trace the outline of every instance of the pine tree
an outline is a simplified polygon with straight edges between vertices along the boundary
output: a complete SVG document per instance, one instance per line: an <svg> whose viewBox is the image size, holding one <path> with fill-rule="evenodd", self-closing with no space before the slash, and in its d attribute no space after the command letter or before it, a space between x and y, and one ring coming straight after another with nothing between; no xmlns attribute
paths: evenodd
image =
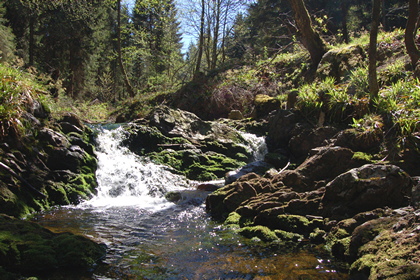
<svg viewBox="0 0 420 280"><path fill-rule="evenodd" d="M135 33L135 48L137 55L134 70L135 75L141 79L148 87L163 83L167 80L174 80L175 70L182 61L181 48L181 37L179 33L179 23L177 19L177 11L173 0L158 0L154 1L146 0L136 0L135 7L133 13L133 22Z"/></svg>
<svg viewBox="0 0 420 280"><path fill-rule="evenodd" d="M7 20L6 22L5 15L4 0L3 0L1 1L0 2L0 62L3 62L2 63L11 61L14 57L15 48L14 37L14 36L11 29L7 25L6 27Z"/></svg>

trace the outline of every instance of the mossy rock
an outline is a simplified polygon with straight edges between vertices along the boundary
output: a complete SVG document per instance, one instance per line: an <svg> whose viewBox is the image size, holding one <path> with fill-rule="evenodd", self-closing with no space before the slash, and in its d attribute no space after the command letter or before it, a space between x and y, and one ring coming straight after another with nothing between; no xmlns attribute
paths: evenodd
<svg viewBox="0 0 420 280"><path fill-rule="evenodd" d="M326 231L318 228L317 227L314 231L309 234L309 239L312 243L319 244L325 243L326 233Z"/></svg>
<svg viewBox="0 0 420 280"><path fill-rule="evenodd" d="M280 107L281 103L279 99L272 97L268 95L260 94L259 94L255 96L254 102L256 113L256 117L262 117L266 115L271 112L271 111L280 109Z"/></svg>
<svg viewBox="0 0 420 280"><path fill-rule="evenodd" d="M150 153L148 156L156 163L169 166L173 168L181 174L183 174L188 178L194 180L207 181L219 178L223 178L226 172L233 170L245 164L245 162L234 159L218 153L212 152L202 153L197 150L182 150L178 151L172 150L162 150L164 151Z"/></svg>
<svg viewBox="0 0 420 280"><path fill-rule="evenodd" d="M32 275L49 273L57 269L63 269L70 268L84 270L91 269L95 263L105 256L105 246L96 243L84 237L75 235L69 233L55 234L35 223L16 219L5 215L0 215L0 261L4 271L0 271L0 275L14 273L18 274L22 273Z"/></svg>
<svg viewBox="0 0 420 280"><path fill-rule="evenodd" d="M298 215L278 215L273 219L272 224L275 228L276 229L283 230L289 232L300 233L298 234L308 235L316 228L319 223L318 221L310 221L305 217Z"/></svg>
<svg viewBox="0 0 420 280"><path fill-rule="evenodd" d="M303 240L304 238L304 236L296 233L284 231L285 230L274 230L274 232L278 238L282 240L282 241L291 242L298 242Z"/></svg>
<svg viewBox="0 0 420 280"><path fill-rule="evenodd" d="M264 226L248 226L250 227L245 227L240 229L238 232L245 237L251 239L255 237L256 237L265 242L271 242L279 240L275 232Z"/></svg>
<svg viewBox="0 0 420 280"><path fill-rule="evenodd" d="M225 225L232 227L239 227L240 222L241 218L241 215L236 212L231 212L228 216L224 222L224 226Z"/></svg>
<svg viewBox="0 0 420 280"><path fill-rule="evenodd" d="M173 191L166 193L165 196L166 199L171 202L175 202L173 203L180 201L182 199L182 195L181 192L177 191Z"/></svg>

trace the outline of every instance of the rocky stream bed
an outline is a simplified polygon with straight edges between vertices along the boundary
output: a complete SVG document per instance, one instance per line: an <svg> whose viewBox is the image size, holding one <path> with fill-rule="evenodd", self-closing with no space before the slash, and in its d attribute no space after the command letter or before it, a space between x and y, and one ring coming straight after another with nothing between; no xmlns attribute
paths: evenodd
<svg viewBox="0 0 420 280"><path fill-rule="evenodd" d="M419 168L420 156L413 152L394 160L372 161L367 155L376 151L383 140L381 135L365 136L352 129L341 130L335 127L313 126L293 110L276 110L264 120L232 120L204 121L193 114L161 105L153 111L148 118L137 120L124 126L126 137L123 143L133 152L166 166L173 172L198 181L208 181L225 177L225 183L197 183L198 190L213 191L207 198L205 207L212 217L245 237L283 246L324 246L334 257L347 263L350 279L417 279L420 274L420 251ZM75 204L92 196L96 190L96 163L93 144L93 131L73 115L68 115L48 127L34 116L33 135L21 144L5 143L1 146L2 163L7 167L1 169L0 199L1 225L0 254L0 275L2 279L13 279L19 275L29 276L42 274L54 268L73 267L88 269L104 255L104 246L81 237L68 234L54 234L32 223L16 219L57 205ZM266 137L268 152L258 165L243 166L255 161L256 155L246 148L250 140L237 130L251 131ZM181 196L176 192L167 193L167 199L176 203Z"/></svg>

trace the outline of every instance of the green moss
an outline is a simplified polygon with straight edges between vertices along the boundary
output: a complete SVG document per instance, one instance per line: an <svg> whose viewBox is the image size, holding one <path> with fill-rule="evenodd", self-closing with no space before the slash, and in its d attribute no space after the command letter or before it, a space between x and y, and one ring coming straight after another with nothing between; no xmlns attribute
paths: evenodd
<svg viewBox="0 0 420 280"><path fill-rule="evenodd" d="M104 256L105 252L104 247L93 242L83 237L70 234L55 234L34 223L16 219L4 215L0 215L0 263L7 272L15 272L31 274L50 272L58 268L70 267L78 269L84 269L91 268L94 263Z"/></svg>
<svg viewBox="0 0 420 280"><path fill-rule="evenodd" d="M67 267L76 267L85 268L85 269L90 267L105 255L105 248L81 236L66 233L58 235L53 239L54 247L57 253L57 258L60 266Z"/></svg>
<svg viewBox="0 0 420 280"><path fill-rule="evenodd" d="M262 226L248 226L250 227L245 227L240 229L238 232L245 237L250 239L256 237L265 242L271 242L275 241L279 239L275 233L275 232L270 230L268 227Z"/></svg>
<svg viewBox="0 0 420 280"><path fill-rule="evenodd" d="M355 152L353 155L352 159L365 161L368 162L372 162L372 158L373 156L369 154L361 152Z"/></svg>
<svg viewBox="0 0 420 280"><path fill-rule="evenodd" d="M275 224L276 229L302 234L309 234L314 228L313 223L310 221L305 217L298 215L278 215L273 222L273 224Z"/></svg>
<svg viewBox="0 0 420 280"><path fill-rule="evenodd" d="M314 231L309 234L309 238L311 242L318 244L326 242L325 241L326 231L322 230L318 228L317 227Z"/></svg>
<svg viewBox="0 0 420 280"><path fill-rule="evenodd" d="M235 226L239 226L240 221L241 217L241 215L236 212L231 212L228 216L224 222L225 225Z"/></svg>
<svg viewBox="0 0 420 280"><path fill-rule="evenodd" d="M68 199L72 203L76 204L80 202L80 199L87 199L91 197L95 192L97 186L96 177L92 172L87 174L78 174L69 180L69 183L64 185L63 188Z"/></svg>
<svg viewBox="0 0 420 280"><path fill-rule="evenodd" d="M377 259L375 255L370 254L366 255L365 255L358 259L354 262L352 264L350 267L350 275L360 274L365 275L366 275L368 278L371 273L371 270L373 266L377 263Z"/></svg>
<svg viewBox="0 0 420 280"><path fill-rule="evenodd" d="M227 171L233 170L245 164L245 162L239 161L228 157L218 153L211 152L205 153L207 154L198 153L192 150L183 150L179 151L169 150L162 150L164 151L150 153L149 156L153 161L159 164L171 166L173 168L190 179L203 181L212 180L223 177Z"/></svg>
<svg viewBox="0 0 420 280"><path fill-rule="evenodd" d="M70 204L70 202L67 196L66 188L66 184L61 182L53 182L49 181L50 182L47 182L48 186L46 189L48 193L49 201L54 205L65 205Z"/></svg>
<svg viewBox="0 0 420 280"><path fill-rule="evenodd" d="M349 256L349 248L351 240L351 237L347 237L345 238L333 240L335 241L329 244L332 255L337 258L344 259L348 256Z"/></svg>
<svg viewBox="0 0 420 280"><path fill-rule="evenodd" d="M304 238L304 236L296 233L284 231L285 230L274 230L274 232L278 238L282 240L283 241L291 241L295 242L302 241Z"/></svg>

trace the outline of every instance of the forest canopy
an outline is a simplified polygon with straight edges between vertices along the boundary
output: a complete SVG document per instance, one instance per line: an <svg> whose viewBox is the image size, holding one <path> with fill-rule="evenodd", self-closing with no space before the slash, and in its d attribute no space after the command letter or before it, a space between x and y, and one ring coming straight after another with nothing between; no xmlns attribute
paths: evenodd
<svg viewBox="0 0 420 280"><path fill-rule="evenodd" d="M102 1L96 0L67 0L47 1L25 0L0 0L0 31L1 61L44 74L54 98L61 94L74 99L104 102L115 102L139 95L173 92L200 75L207 75L222 69L234 68L243 65L256 65L258 61L293 51L303 45L312 55L311 46L306 44L309 30L319 37L322 49L315 61L320 59L330 46L347 42L369 32L372 24L372 1L351 0L297 1L275 0L242 1L236 0L188 0L184 1L166 0L137 0L133 1L111 0ZM406 27L408 13L408 1L381 1L380 27L384 32ZM310 25L300 26L300 15L307 13ZM183 38L188 38L189 45L185 47ZM302 3L302 7L297 7L296 3Z"/></svg>

